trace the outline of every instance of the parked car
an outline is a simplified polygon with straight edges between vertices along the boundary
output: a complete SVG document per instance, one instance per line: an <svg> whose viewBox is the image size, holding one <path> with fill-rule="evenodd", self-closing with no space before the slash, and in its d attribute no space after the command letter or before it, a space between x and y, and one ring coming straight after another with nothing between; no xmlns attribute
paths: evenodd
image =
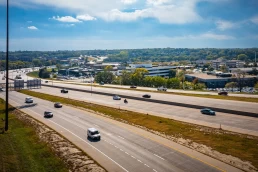
<svg viewBox="0 0 258 172"><path fill-rule="evenodd" d="M49 111L45 111L44 113L44 117L47 118L52 118L53 117L53 113Z"/></svg>
<svg viewBox="0 0 258 172"><path fill-rule="evenodd" d="M141 97L146 98L151 98L151 95L147 94L145 94Z"/></svg>
<svg viewBox="0 0 258 172"><path fill-rule="evenodd" d="M116 96L113 96L113 100L121 100L121 97L117 96L119 95L114 95Z"/></svg>
<svg viewBox="0 0 258 172"><path fill-rule="evenodd" d="M56 102L55 104L54 102L54 107L57 108L62 108L62 104L60 102Z"/></svg>
<svg viewBox="0 0 258 172"><path fill-rule="evenodd" d="M33 98L29 97L26 97L25 99L25 103L33 103Z"/></svg>
<svg viewBox="0 0 258 172"><path fill-rule="evenodd" d="M101 136L99 131L97 129L93 128L88 128L87 133L87 137L95 140L101 140Z"/></svg>
<svg viewBox="0 0 258 172"><path fill-rule="evenodd" d="M223 95L227 96L228 94L228 92L224 91L220 91L222 92L218 92L218 95Z"/></svg>
<svg viewBox="0 0 258 172"><path fill-rule="evenodd" d="M162 86L163 87L158 87L157 90L160 91L167 91L167 88Z"/></svg>
<svg viewBox="0 0 258 172"><path fill-rule="evenodd" d="M104 82L101 82L98 84L103 85L104 85Z"/></svg>
<svg viewBox="0 0 258 172"><path fill-rule="evenodd" d="M137 88L137 86L133 85L131 86L129 87L131 88Z"/></svg>
<svg viewBox="0 0 258 172"><path fill-rule="evenodd" d="M66 89L61 89L61 93L68 93L68 90Z"/></svg>
<svg viewBox="0 0 258 172"><path fill-rule="evenodd" d="M201 112L202 114L215 115L215 111L214 111L210 109L204 108L206 109L202 109Z"/></svg>

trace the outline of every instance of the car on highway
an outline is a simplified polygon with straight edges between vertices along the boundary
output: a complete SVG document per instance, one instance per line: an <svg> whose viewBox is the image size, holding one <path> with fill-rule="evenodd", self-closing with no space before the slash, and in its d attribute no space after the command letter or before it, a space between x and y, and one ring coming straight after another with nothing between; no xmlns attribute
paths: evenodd
<svg viewBox="0 0 258 172"><path fill-rule="evenodd" d="M215 111L211 110L212 109L204 108L206 109L201 109L201 112L202 114L215 115Z"/></svg>
<svg viewBox="0 0 258 172"><path fill-rule="evenodd" d="M66 89L61 89L61 93L68 93L68 90Z"/></svg>
<svg viewBox="0 0 258 172"><path fill-rule="evenodd" d="M151 98L151 95L147 94L145 94L141 97L146 98Z"/></svg>
<svg viewBox="0 0 258 172"><path fill-rule="evenodd" d="M57 103L54 103L54 107L57 108L62 108L63 105L59 102L55 102Z"/></svg>
<svg viewBox="0 0 258 172"><path fill-rule="evenodd" d="M167 88L162 86L160 87L158 87L157 90L160 91L167 91Z"/></svg>
<svg viewBox="0 0 258 172"><path fill-rule="evenodd" d="M227 96L228 94L229 93L225 91L222 91L218 92L218 95L223 95Z"/></svg>
<svg viewBox="0 0 258 172"><path fill-rule="evenodd" d="M101 140L101 136L99 131L97 129L93 128L88 128L87 133L87 137L90 138L94 140Z"/></svg>
<svg viewBox="0 0 258 172"><path fill-rule="evenodd" d="M137 86L133 85L131 86L129 87L131 88L137 88Z"/></svg>
<svg viewBox="0 0 258 172"><path fill-rule="evenodd" d="M48 83L47 79L45 82L46 83Z"/></svg>
<svg viewBox="0 0 258 172"><path fill-rule="evenodd" d="M113 98L113 100L121 100L121 97L117 95L114 95Z"/></svg>
<svg viewBox="0 0 258 172"><path fill-rule="evenodd" d="M104 82L100 82L99 85L104 85Z"/></svg>
<svg viewBox="0 0 258 172"><path fill-rule="evenodd" d="M45 111L44 113L44 117L47 118L52 118L53 117L53 113L49 111Z"/></svg>
<svg viewBox="0 0 258 172"><path fill-rule="evenodd" d="M0 88L0 92L3 92L5 90L2 88Z"/></svg>
<svg viewBox="0 0 258 172"><path fill-rule="evenodd" d="M26 97L25 99L25 103L33 103L33 98L29 97Z"/></svg>

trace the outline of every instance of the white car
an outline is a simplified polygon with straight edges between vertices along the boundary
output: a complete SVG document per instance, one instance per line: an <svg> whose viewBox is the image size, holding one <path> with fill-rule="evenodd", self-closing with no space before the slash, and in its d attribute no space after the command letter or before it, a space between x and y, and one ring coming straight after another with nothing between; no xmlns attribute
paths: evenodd
<svg viewBox="0 0 258 172"><path fill-rule="evenodd" d="M96 140L94 139L99 140L101 139L101 137L100 133L97 129L93 128L88 128L87 133L88 138L89 138Z"/></svg>
<svg viewBox="0 0 258 172"><path fill-rule="evenodd" d="M33 103L33 98L29 97L26 97L25 99L25 103Z"/></svg>
<svg viewBox="0 0 258 172"><path fill-rule="evenodd" d="M158 87L157 90L160 91L167 91L167 88L162 86L163 87Z"/></svg>

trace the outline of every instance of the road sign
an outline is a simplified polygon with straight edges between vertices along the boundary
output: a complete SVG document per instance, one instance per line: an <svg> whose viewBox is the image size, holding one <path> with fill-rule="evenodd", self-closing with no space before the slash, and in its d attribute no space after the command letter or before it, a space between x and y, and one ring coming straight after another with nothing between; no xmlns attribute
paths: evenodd
<svg viewBox="0 0 258 172"><path fill-rule="evenodd" d="M16 79L14 81L14 90L19 90L24 88L24 80L20 80Z"/></svg>
<svg viewBox="0 0 258 172"><path fill-rule="evenodd" d="M41 79L34 79L32 80L27 80L27 88L31 89L34 88L41 88Z"/></svg>

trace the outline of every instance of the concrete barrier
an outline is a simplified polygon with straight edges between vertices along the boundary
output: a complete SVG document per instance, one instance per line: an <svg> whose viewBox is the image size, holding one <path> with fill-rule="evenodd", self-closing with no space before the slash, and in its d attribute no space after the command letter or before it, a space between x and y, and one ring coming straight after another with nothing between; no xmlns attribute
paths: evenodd
<svg viewBox="0 0 258 172"><path fill-rule="evenodd" d="M245 116L254 117L258 118L258 112L256 113L242 111L227 109L213 107L197 105L190 104L184 103L175 102L169 101L160 100L152 99L148 99L140 97L136 97L132 96L119 94L119 96L123 97L124 98L138 100L148 102L163 104L177 106L190 108L197 109L209 108L217 112L227 113L232 114ZM53 85L42 84L42 86L58 88L62 89L63 88L64 88L75 91L84 92L90 93L103 95L110 96L114 96L114 94L110 93L94 91L80 89L74 88L57 86Z"/></svg>

